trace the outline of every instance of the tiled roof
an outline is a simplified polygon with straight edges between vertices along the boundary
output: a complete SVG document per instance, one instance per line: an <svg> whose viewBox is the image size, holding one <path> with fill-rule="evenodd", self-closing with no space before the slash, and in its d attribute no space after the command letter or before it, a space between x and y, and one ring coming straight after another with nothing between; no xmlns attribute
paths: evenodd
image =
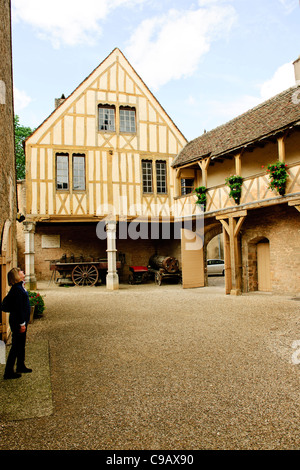
<svg viewBox="0 0 300 470"><path fill-rule="evenodd" d="M195 161L207 156L212 157L229 153L246 145L262 139L299 121L300 119L300 86L295 86L283 92L232 120L204 134L188 143L177 156L171 166L176 167Z"/></svg>

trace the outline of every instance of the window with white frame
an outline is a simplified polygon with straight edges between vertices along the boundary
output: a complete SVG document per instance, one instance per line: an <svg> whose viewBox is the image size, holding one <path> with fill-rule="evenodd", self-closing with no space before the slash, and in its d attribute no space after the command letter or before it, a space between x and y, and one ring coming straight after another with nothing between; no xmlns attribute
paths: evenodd
<svg viewBox="0 0 300 470"><path fill-rule="evenodd" d="M84 191L85 189L86 184L85 171L85 155L79 154L73 154L73 190L80 190Z"/></svg>
<svg viewBox="0 0 300 470"><path fill-rule="evenodd" d="M156 175L157 189L157 193L162 194L166 194L167 192L167 178L166 161L156 161Z"/></svg>
<svg viewBox="0 0 300 470"><path fill-rule="evenodd" d="M69 188L69 155L67 154L57 154L56 157L56 188L59 190L68 190Z"/></svg>
<svg viewBox="0 0 300 470"><path fill-rule="evenodd" d="M99 131L106 131L115 132L115 106L107 105L99 105L98 108L98 116L99 126L98 124Z"/></svg>
<svg viewBox="0 0 300 470"><path fill-rule="evenodd" d="M153 191L152 171L152 161L148 160L142 160L142 175L143 189L143 193L152 193Z"/></svg>
<svg viewBox="0 0 300 470"><path fill-rule="evenodd" d="M123 107L121 106L119 110L120 116L120 132L127 133L135 133L136 131L136 112L134 108L127 107Z"/></svg>

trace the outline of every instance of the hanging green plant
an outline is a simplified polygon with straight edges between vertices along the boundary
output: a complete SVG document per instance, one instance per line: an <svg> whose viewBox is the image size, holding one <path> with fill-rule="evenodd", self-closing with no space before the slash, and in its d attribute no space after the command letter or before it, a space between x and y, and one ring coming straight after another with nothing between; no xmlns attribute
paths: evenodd
<svg viewBox="0 0 300 470"><path fill-rule="evenodd" d="M204 207L204 211L206 207L207 198L206 193L206 189L208 189L204 186L201 186L196 188L195 187L194 192L196 193L198 200L197 198L196 204L205 206Z"/></svg>
<svg viewBox="0 0 300 470"><path fill-rule="evenodd" d="M241 195L242 189L243 178L237 175L233 175L225 179L225 182L228 187L229 185L230 191L229 196L235 200L236 204L239 204L240 202Z"/></svg>
<svg viewBox="0 0 300 470"><path fill-rule="evenodd" d="M267 170L268 174L269 172L270 186L269 184L270 189L275 190L282 196L285 194L286 190L286 185L288 177L287 166L287 165L282 162L276 162L276 163L268 165Z"/></svg>

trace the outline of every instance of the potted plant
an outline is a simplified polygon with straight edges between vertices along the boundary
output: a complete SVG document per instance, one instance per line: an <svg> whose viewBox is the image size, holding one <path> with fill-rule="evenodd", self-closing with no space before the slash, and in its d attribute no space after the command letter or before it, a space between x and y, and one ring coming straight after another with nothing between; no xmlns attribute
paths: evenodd
<svg viewBox="0 0 300 470"><path fill-rule="evenodd" d="M236 175L232 175L225 180L226 185L229 186L230 190L229 196L235 200L236 204L239 204L241 196L243 179L241 176Z"/></svg>
<svg viewBox="0 0 300 470"><path fill-rule="evenodd" d="M34 308L34 318L39 318L42 316L45 309L45 305L44 300L41 294L37 292L32 291L28 291L30 306Z"/></svg>
<svg viewBox="0 0 300 470"><path fill-rule="evenodd" d="M270 185L269 187L273 190L275 190L280 194L278 195L284 196L286 189L286 183L288 178L287 165L282 162L277 161L279 162L277 162L273 164L269 164L267 168L267 172L269 173Z"/></svg>
<svg viewBox="0 0 300 470"><path fill-rule="evenodd" d="M204 207L204 211L206 207L207 198L206 195L206 188L205 186L201 186L196 188L195 187L194 192L196 193L198 200L197 198L196 204L205 206Z"/></svg>

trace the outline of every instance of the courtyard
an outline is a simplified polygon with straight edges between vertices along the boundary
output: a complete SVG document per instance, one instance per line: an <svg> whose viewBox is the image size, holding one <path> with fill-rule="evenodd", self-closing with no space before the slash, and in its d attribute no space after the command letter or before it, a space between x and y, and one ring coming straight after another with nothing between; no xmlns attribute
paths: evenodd
<svg viewBox="0 0 300 470"><path fill-rule="evenodd" d="M27 348L27 364L34 372L14 381L2 381L4 365L0 365L1 402L6 401L6 406L1 408L0 421L0 450L187 450L300 449L299 419L300 354L296 353L300 346L300 304L296 297L257 293L225 297L222 278L212 278L208 288L184 290L180 285L164 284L160 286L145 284L133 286L121 284L118 291L108 292L105 287L59 287L48 282L38 283L39 292L45 296L46 310L43 317L29 325Z"/></svg>

